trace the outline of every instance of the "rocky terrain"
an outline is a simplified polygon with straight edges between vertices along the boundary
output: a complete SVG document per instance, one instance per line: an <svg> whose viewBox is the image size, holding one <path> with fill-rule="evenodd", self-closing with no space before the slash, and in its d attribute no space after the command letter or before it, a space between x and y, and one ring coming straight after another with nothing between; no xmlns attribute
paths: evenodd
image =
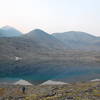
<svg viewBox="0 0 100 100"><path fill-rule="evenodd" d="M22 91L22 87L24 86L16 85L0 85L0 100L100 100L100 82L75 82L77 83L72 83L64 85L41 85L25 86L26 90L24 94Z"/></svg>

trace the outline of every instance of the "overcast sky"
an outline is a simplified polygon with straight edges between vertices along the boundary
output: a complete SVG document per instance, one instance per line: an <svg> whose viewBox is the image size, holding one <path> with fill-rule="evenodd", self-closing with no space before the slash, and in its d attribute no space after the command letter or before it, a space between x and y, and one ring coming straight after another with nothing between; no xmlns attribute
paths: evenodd
<svg viewBox="0 0 100 100"><path fill-rule="evenodd" d="M13 26L18 29L25 33L33 29L38 28L42 29L49 33L59 32L70 31L82 31L90 33L95 35L99 35L100 37L100 0L0 0L0 27L7 25Z"/></svg>

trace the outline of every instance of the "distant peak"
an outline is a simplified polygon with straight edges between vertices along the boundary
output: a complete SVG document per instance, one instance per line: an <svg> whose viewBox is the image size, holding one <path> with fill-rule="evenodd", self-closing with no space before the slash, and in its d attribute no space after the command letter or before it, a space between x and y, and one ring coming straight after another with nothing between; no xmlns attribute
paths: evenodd
<svg viewBox="0 0 100 100"><path fill-rule="evenodd" d="M22 34L22 32L21 32L17 29L11 26L7 25L6 26L2 26L4 27L0 28L6 31L10 31L11 30L16 31Z"/></svg>
<svg viewBox="0 0 100 100"><path fill-rule="evenodd" d="M48 34L46 32L40 29L36 29L29 32L30 33L31 33L34 34L32 33L37 34Z"/></svg>
<svg viewBox="0 0 100 100"><path fill-rule="evenodd" d="M3 26L2 29L9 29L14 28L8 25L5 26Z"/></svg>
<svg viewBox="0 0 100 100"><path fill-rule="evenodd" d="M42 31L42 29L37 29L39 28L35 29L33 30L35 31Z"/></svg>
<svg viewBox="0 0 100 100"><path fill-rule="evenodd" d="M21 36L22 34L22 32L21 32L15 28L12 27L8 25L5 26L4 25L1 29L0 27L0 31L3 35L1 36L6 37L12 37Z"/></svg>
<svg viewBox="0 0 100 100"><path fill-rule="evenodd" d="M34 29L36 30L32 30L35 32L45 32L41 29Z"/></svg>

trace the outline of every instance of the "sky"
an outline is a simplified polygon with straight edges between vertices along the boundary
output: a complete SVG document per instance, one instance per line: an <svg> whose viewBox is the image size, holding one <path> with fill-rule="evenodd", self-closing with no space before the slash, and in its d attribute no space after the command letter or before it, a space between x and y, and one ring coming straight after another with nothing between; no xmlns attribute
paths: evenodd
<svg viewBox="0 0 100 100"><path fill-rule="evenodd" d="M90 33L97 36L100 36L100 0L0 0L0 27L7 25L9 25L14 27L20 30L25 33L26 33L34 29L39 28L44 30L49 33L61 32L72 31L81 31Z"/></svg>

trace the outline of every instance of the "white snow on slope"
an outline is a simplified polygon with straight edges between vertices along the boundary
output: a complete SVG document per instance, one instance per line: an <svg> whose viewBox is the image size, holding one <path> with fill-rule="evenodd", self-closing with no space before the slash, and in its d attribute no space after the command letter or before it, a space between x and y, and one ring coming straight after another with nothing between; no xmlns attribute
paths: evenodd
<svg viewBox="0 0 100 100"><path fill-rule="evenodd" d="M68 83L57 81L49 80L45 82L40 85L64 85L68 84Z"/></svg>
<svg viewBox="0 0 100 100"><path fill-rule="evenodd" d="M23 79L19 80L16 82L12 84L16 85L33 85L31 83L25 80L21 80Z"/></svg>
<svg viewBox="0 0 100 100"><path fill-rule="evenodd" d="M100 81L100 79L93 79L95 80L91 80L91 82L96 82Z"/></svg>

